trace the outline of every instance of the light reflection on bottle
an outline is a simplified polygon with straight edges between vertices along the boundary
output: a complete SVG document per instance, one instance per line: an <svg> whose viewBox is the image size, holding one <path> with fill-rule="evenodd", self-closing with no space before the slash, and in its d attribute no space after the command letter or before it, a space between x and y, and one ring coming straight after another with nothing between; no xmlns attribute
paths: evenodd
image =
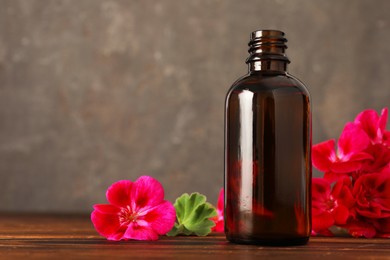
<svg viewBox="0 0 390 260"><path fill-rule="evenodd" d="M245 90L238 95L239 102L240 106L240 123L241 127L240 136L240 145L239 149L241 158L245 158L245 160L242 160L241 169L242 172L246 173L241 176L241 186L240 190L241 194L239 195L241 199L240 207L240 211L252 211L252 189L245 188L252 186L253 180L253 144L252 146L253 138L253 112L252 105L253 93L249 91Z"/></svg>

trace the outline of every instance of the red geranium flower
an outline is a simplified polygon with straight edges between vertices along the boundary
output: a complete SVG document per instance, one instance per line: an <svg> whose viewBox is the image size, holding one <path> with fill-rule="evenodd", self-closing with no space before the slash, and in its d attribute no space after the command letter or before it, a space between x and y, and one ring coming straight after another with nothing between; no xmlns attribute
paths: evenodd
<svg viewBox="0 0 390 260"><path fill-rule="evenodd" d="M313 165L324 173L324 178L317 180L313 179L313 195L312 199L313 205L313 231L321 234L332 235L328 228L333 225L344 228L354 237L390 237L390 131L386 131L388 109L384 108L379 116L374 110L366 110L360 113L353 122L346 125L340 137L337 147L337 153L334 149L335 141L331 140L313 146ZM339 184L342 179L343 184Z"/></svg>
<svg viewBox="0 0 390 260"><path fill-rule="evenodd" d="M336 182L332 189L331 188L330 182L322 178L312 178L312 228L315 233L326 235L330 234L328 228L335 224L340 225L346 224L346 222L350 215L349 209L353 206L354 202L351 192L351 180L347 177L343 177Z"/></svg>
<svg viewBox="0 0 390 260"><path fill-rule="evenodd" d="M212 228L212 231L217 232L224 232L224 190L223 187L220 191L218 199L217 208L216 207L217 212L217 216L211 219L215 222L216 225Z"/></svg>
<svg viewBox="0 0 390 260"><path fill-rule="evenodd" d="M362 166L364 160L373 158L369 154L364 151L370 143L370 140L366 133L360 128L352 123L348 123L345 127L339 139L338 144L337 153L335 150L335 139L329 140L313 146L312 151L312 157L313 165L318 169L325 172L342 173L349 173L353 171L359 170Z"/></svg>
<svg viewBox="0 0 390 260"><path fill-rule="evenodd" d="M91 215L91 219L96 230L103 236L110 240L126 240L130 239L139 240L157 240L159 235L165 234L173 228L176 217L176 212L171 202L164 200L164 191L162 185L154 178L147 176L142 176L134 182L127 180L118 181L110 186L106 193L107 200L111 204L100 204L94 205L94 210Z"/></svg>
<svg viewBox="0 0 390 260"><path fill-rule="evenodd" d="M355 209L358 214L365 217L372 218L385 218L390 217L390 171L385 172L368 174L362 176L357 179L354 185L353 191L353 195L356 199L356 205Z"/></svg>

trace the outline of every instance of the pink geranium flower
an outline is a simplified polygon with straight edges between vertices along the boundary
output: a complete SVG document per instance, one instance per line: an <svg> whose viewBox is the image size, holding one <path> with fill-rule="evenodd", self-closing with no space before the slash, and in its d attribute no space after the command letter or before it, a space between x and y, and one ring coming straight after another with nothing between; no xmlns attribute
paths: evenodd
<svg viewBox="0 0 390 260"><path fill-rule="evenodd" d="M312 151L312 161L314 166L318 169L325 172L340 173L349 173L358 170L362 167L364 160L372 158L370 154L366 153L365 150L371 142L367 134L359 127L351 123L347 123L339 139L336 152L335 147L335 141L334 139L323 142L313 146Z"/></svg>
<svg viewBox="0 0 390 260"><path fill-rule="evenodd" d="M218 199L217 208L216 207L217 212L217 216L211 219L215 222L215 226L212 229L212 231L217 232L224 232L224 190L225 189L221 188Z"/></svg>
<svg viewBox="0 0 390 260"><path fill-rule="evenodd" d="M330 234L328 228L335 224L340 225L346 224L347 221L350 215L350 209L354 204L354 200L351 193L351 181L347 176L339 179L333 187L331 188L330 182L322 178L312 178L312 228L315 233L326 235Z"/></svg>
<svg viewBox="0 0 390 260"><path fill-rule="evenodd" d="M149 176L142 176L134 182L127 180L121 180L111 185L106 192L107 201L111 204L100 204L94 205L94 210L91 215L91 219L96 230L103 236L110 240L157 240L159 235L165 234L171 230L174 224L176 217L176 213L172 204L168 201L164 200L164 191L162 185L155 179Z"/></svg>

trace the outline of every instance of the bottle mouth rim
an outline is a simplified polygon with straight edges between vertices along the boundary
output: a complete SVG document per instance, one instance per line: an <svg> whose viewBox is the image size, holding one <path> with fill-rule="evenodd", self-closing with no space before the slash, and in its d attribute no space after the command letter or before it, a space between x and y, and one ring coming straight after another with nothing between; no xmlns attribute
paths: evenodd
<svg viewBox="0 0 390 260"><path fill-rule="evenodd" d="M250 40L265 39L278 39L284 42L288 41L287 40L285 37L285 33L284 32L280 30L267 29L265 30L257 30L252 32L250 36Z"/></svg>

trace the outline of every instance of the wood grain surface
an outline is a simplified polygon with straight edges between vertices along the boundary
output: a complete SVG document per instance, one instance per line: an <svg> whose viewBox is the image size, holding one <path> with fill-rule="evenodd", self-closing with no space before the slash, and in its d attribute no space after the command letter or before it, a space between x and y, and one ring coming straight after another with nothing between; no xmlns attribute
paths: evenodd
<svg viewBox="0 0 390 260"><path fill-rule="evenodd" d="M164 187L166 199L172 202L183 193L196 191L208 196L208 202L217 203L219 189L223 186L224 164L224 99L229 88L237 79L247 73L247 45L251 31L259 29L278 29L284 31L288 40L286 54L291 60L287 70L306 84L311 94L313 106L313 144L339 137L345 124L352 121L361 110L372 108L379 112L390 104L390 0L162 0L55 0L0 0L0 211L88 212L93 204L105 202L104 192L114 181L126 179L134 181L142 174L151 175L160 181ZM319 177L324 174L314 170L314 176Z"/></svg>
<svg viewBox="0 0 390 260"><path fill-rule="evenodd" d="M238 245L227 242L223 234L214 233L206 237L162 237L157 241L122 241L118 242L108 241L96 233L88 216L84 215L23 214L11 214L0 214L0 259L84 259L88 258L111 259L115 258L138 259L334 259L390 259L390 240L384 239L359 239L340 237L328 238L312 237L308 245L295 247L267 247L248 245Z"/></svg>

